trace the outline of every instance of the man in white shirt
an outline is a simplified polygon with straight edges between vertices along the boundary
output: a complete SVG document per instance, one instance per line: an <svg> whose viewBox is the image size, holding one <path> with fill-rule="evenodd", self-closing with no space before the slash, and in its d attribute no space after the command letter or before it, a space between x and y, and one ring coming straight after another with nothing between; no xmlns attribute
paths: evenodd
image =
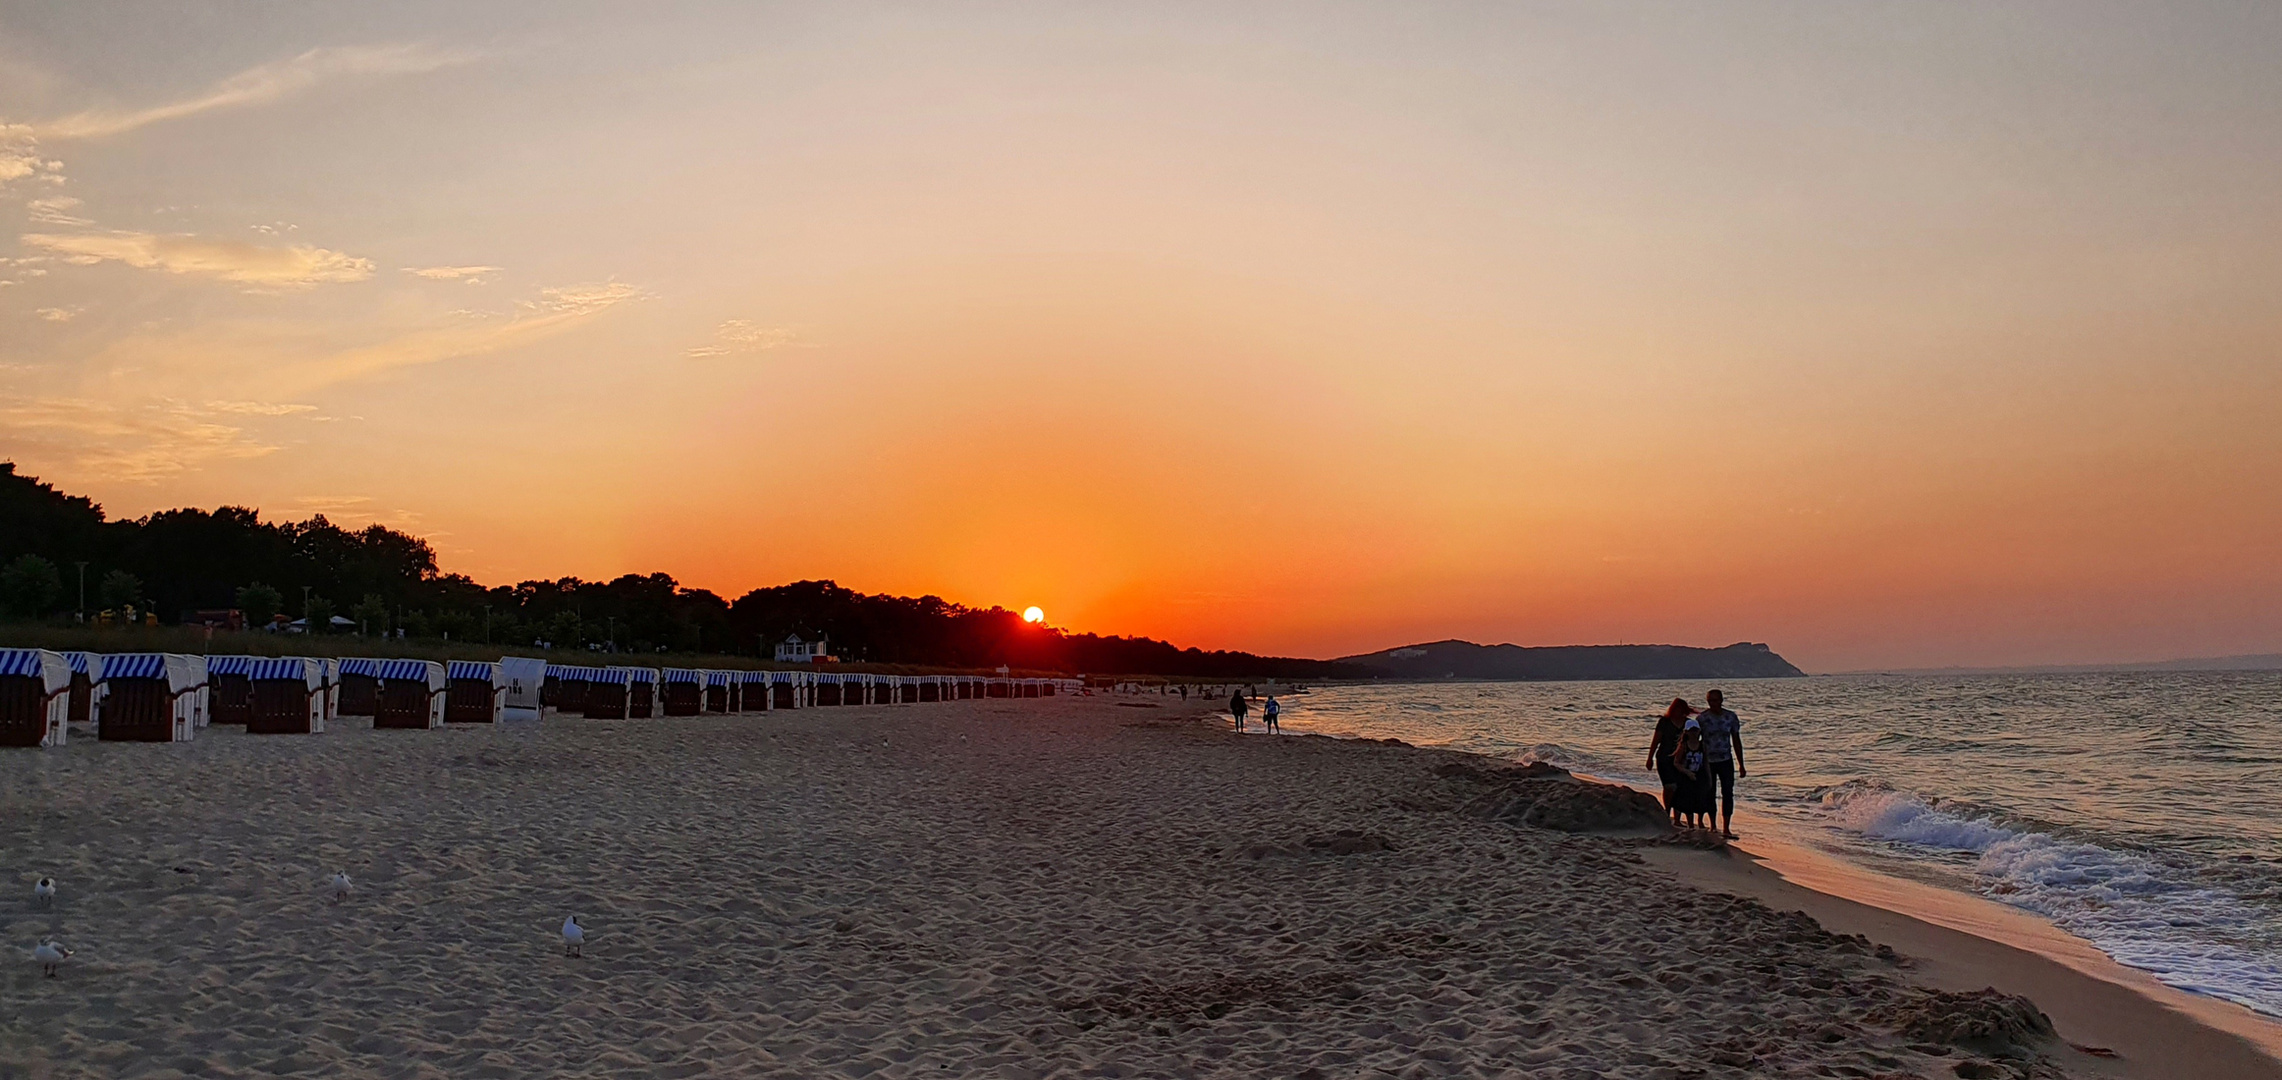
<svg viewBox="0 0 2282 1080"><path fill-rule="evenodd" d="M1747 776L1744 766L1744 748L1740 733L1740 721L1735 713L1724 708L1722 691L1713 688L1706 695L1707 707L1696 718L1703 735L1706 766L1712 776L1712 786L1720 794L1721 824L1723 835L1731 839L1735 837L1732 828L1735 782L1740 777Z"/></svg>

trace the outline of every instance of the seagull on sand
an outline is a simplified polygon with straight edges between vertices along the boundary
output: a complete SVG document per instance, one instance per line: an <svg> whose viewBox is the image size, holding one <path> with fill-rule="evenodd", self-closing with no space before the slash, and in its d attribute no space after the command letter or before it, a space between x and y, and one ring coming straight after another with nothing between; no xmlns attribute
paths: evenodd
<svg viewBox="0 0 2282 1080"><path fill-rule="evenodd" d="M337 871L330 881L330 886L333 903L340 903L348 899L353 891L353 887L349 876L343 871Z"/></svg>
<svg viewBox="0 0 2282 1080"><path fill-rule="evenodd" d="M583 957L584 928L577 922L575 915L567 917L562 926L561 931L566 951L565 956Z"/></svg>
<svg viewBox="0 0 2282 1080"><path fill-rule="evenodd" d="M46 940L33 949L33 959L42 966L44 976L55 977L63 960L73 955L73 951L58 945L52 940Z"/></svg>
<svg viewBox="0 0 2282 1080"><path fill-rule="evenodd" d="M55 880L49 876L43 876L36 883L34 889L35 901L43 907L51 905L55 897L57 889Z"/></svg>

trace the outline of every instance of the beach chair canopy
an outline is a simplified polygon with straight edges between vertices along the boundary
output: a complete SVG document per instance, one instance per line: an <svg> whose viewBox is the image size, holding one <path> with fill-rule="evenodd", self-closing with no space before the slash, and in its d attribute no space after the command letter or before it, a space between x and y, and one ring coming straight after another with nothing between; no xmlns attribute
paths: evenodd
<svg viewBox="0 0 2282 1080"><path fill-rule="evenodd" d="M241 676L247 675L256 658L243 655L209 655L207 659L207 673L210 678L231 675Z"/></svg>
<svg viewBox="0 0 2282 1080"><path fill-rule="evenodd" d="M63 654L41 649L0 649L0 676L37 678L42 681L43 693L53 695L69 688L73 668Z"/></svg>
<svg viewBox="0 0 2282 1080"><path fill-rule="evenodd" d="M370 658L343 658L339 663L339 675L344 676L361 676L375 678L379 677L379 665L383 662Z"/></svg>
<svg viewBox="0 0 2282 1080"><path fill-rule="evenodd" d="M726 687L733 684L734 672L723 670L709 670L703 672L705 685L709 687Z"/></svg>
<svg viewBox="0 0 2282 1080"><path fill-rule="evenodd" d="M491 662L467 661L454 660L447 663L447 676L451 681L470 680L478 680L500 685L499 676L499 665Z"/></svg>
<svg viewBox="0 0 2282 1080"><path fill-rule="evenodd" d="M706 683L706 672L696 669L666 668L662 674L662 682L673 684L697 684L702 685Z"/></svg>
<svg viewBox="0 0 2282 1080"><path fill-rule="evenodd" d="M446 676L444 665L438 662L412 659L376 660L374 673L375 677L386 680L401 680L421 682L432 690L444 689Z"/></svg>
<svg viewBox="0 0 2282 1080"><path fill-rule="evenodd" d="M281 680L300 681L313 691L326 685L324 663L315 659L293 657L251 659L244 672L253 681Z"/></svg>

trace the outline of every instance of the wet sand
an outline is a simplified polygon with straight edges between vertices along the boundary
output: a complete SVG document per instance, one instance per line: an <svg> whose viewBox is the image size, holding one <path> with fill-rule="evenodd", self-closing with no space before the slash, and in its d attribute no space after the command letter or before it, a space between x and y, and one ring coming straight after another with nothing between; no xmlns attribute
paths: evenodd
<svg viewBox="0 0 2282 1080"><path fill-rule="evenodd" d="M735 718L609 721L550 718L543 726L381 732L349 720L320 736L253 736L218 728L185 745L94 744L0 755L0 937L17 955L0 973L0 1076L969 1076L1630 1077L2088 1075L2117 1065L2054 1045L2024 1049L1929 1042L1922 1019L1951 1007L1912 982L1923 969L1719 882L1676 885L1652 842L1504 824L1460 813L1467 792L1442 770L1465 755L1311 736L1236 736L1164 699L1093 699L814 709ZM79 951L56 980L41 978L28 950L50 932ZM589 928L584 958L565 958L556 928L572 912ZM32 905L30 883L48 872L64 890L52 911ZM339 868L356 880L349 902L329 903L323 881Z"/></svg>

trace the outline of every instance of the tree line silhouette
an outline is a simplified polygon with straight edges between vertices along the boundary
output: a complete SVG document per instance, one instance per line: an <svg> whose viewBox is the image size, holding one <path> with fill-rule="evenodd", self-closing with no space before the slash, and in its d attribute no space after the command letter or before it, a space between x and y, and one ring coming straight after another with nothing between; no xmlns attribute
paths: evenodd
<svg viewBox="0 0 2282 1080"><path fill-rule="evenodd" d="M0 617L22 622L72 623L81 612L148 612L167 623L192 621L199 612L237 609L256 627L279 615L304 620L311 633L341 632L585 651L713 653L767 658L786 635L827 636L833 651L847 661L967 668L1013 667L1071 672L1241 678L1322 678L1354 673L1325 661L1182 648L1150 638L1075 634L1024 623L1015 611L959 605L938 598L862 594L826 579L755 589L731 600L657 572L592 582L570 577L487 587L462 574L441 573L432 546L417 536L378 525L343 529L320 514L299 522L270 522L245 507L168 510L112 522L91 498L67 494L0 461Z"/></svg>

